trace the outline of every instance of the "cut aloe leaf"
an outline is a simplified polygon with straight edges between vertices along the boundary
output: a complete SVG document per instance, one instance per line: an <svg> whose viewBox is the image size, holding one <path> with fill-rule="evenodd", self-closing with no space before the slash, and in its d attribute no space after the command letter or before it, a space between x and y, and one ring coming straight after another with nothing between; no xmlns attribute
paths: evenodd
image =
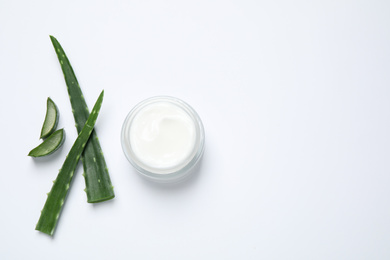
<svg viewBox="0 0 390 260"><path fill-rule="evenodd" d="M113 188L103 153L95 130L94 129L81 157L83 163L85 184L86 184L86 189L87 201L90 203L95 203L109 200L115 197ZM60 44L55 37L50 36L50 38L58 58L65 79L73 114L78 132L79 134L89 115L89 111L82 92L75 74L65 52Z"/></svg>
<svg viewBox="0 0 390 260"><path fill-rule="evenodd" d="M92 132L98 116L103 100L104 92L102 91L91 113L69 152L59 172L50 192L49 193L35 229L49 235L53 235L56 226L70 187L75 170L85 146Z"/></svg>
<svg viewBox="0 0 390 260"><path fill-rule="evenodd" d="M53 133L39 145L35 148L30 151L28 155L28 156L35 157L40 157L45 156L51 154L60 148L64 142L65 138L65 133L64 129L59 129Z"/></svg>
<svg viewBox="0 0 390 260"><path fill-rule="evenodd" d="M43 139L47 138L48 136L54 132L56 128L58 123L59 115L58 109L56 105L50 97L47 100L47 106L45 119L42 127L41 132L40 138Z"/></svg>

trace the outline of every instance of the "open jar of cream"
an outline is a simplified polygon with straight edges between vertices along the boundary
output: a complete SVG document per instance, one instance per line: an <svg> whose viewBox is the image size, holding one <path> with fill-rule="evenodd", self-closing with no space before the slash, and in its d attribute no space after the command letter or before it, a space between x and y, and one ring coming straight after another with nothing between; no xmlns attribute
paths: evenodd
<svg viewBox="0 0 390 260"><path fill-rule="evenodd" d="M125 120L122 127L121 138L122 149L126 157L129 161L141 175L149 179L159 182L167 183L179 181L187 177L203 155L205 139L204 130L201 120L195 110L182 100L173 97L165 96L157 96L145 100L138 104L130 111Z"/></svg>

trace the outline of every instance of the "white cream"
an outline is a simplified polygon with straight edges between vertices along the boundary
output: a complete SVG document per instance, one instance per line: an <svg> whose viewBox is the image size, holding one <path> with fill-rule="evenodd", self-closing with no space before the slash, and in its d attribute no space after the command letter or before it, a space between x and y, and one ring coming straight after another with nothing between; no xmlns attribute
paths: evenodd
<svg viewBox="0 0 390 260"><path fill-rule="evenodd" d="M145 100L136 105L129 113L124 121L121 134L121 142L123 151L127 159L142 176L153 181L164 183L170 183L182 180L189 176L203 155L205 139L204 130L201 120L195 110L182 100L173 97L161 96L157 96Z"/></svg>
<svg viewBox="0 0 390 260"><path fill-rule="evenodd" d="M140 109L133 119L129 133L131 146L136 159L146 168L164 170L179 168L187 163L192 157L196 139L196 131L194 122L187 112L180 107L172 103L162 101L160 102L152 103Z"/></svg>

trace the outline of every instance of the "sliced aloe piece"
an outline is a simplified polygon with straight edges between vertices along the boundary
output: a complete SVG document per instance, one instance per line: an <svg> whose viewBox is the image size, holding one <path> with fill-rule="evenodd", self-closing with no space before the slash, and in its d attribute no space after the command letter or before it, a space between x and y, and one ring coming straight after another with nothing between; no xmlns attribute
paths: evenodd
<svg viewBox="0 0 390 260"><path fill-rule="evenodd" d="M56 105L53 100L49 97L47 100L47 107L45 119L42 127L41 132L40 138L43 139L47 138L48 136L54 132L56 128L58 123L59 115L58 109Z"/></svg>
<svg viewBox="0 0 390 260"><path fill-rule="evenodd" d="M28 155L28 156L35 157L40 157L48 155L54 152L64 143L65 137L65 133L64 129L59 129L53 133L39 145L35 148L30 151Z"/></svg>

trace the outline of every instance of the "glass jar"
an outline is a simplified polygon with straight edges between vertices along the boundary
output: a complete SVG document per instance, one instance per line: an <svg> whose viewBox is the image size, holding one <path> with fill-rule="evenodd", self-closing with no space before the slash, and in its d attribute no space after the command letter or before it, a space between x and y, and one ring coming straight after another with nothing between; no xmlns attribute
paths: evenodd
<svg viewBox="0 0 390 260"><path fill-rule="evenodd" d="M166 96L157 96L145 100L136 105L128 114L122 126L121 141L123 151L127 159L142 176L150 180L163 183L168 183L177 182L184 179L191 174L192 170L200 160L204 152L205 138L204 128L200 118L194 109L185 102L177 98Z"/></svg>

